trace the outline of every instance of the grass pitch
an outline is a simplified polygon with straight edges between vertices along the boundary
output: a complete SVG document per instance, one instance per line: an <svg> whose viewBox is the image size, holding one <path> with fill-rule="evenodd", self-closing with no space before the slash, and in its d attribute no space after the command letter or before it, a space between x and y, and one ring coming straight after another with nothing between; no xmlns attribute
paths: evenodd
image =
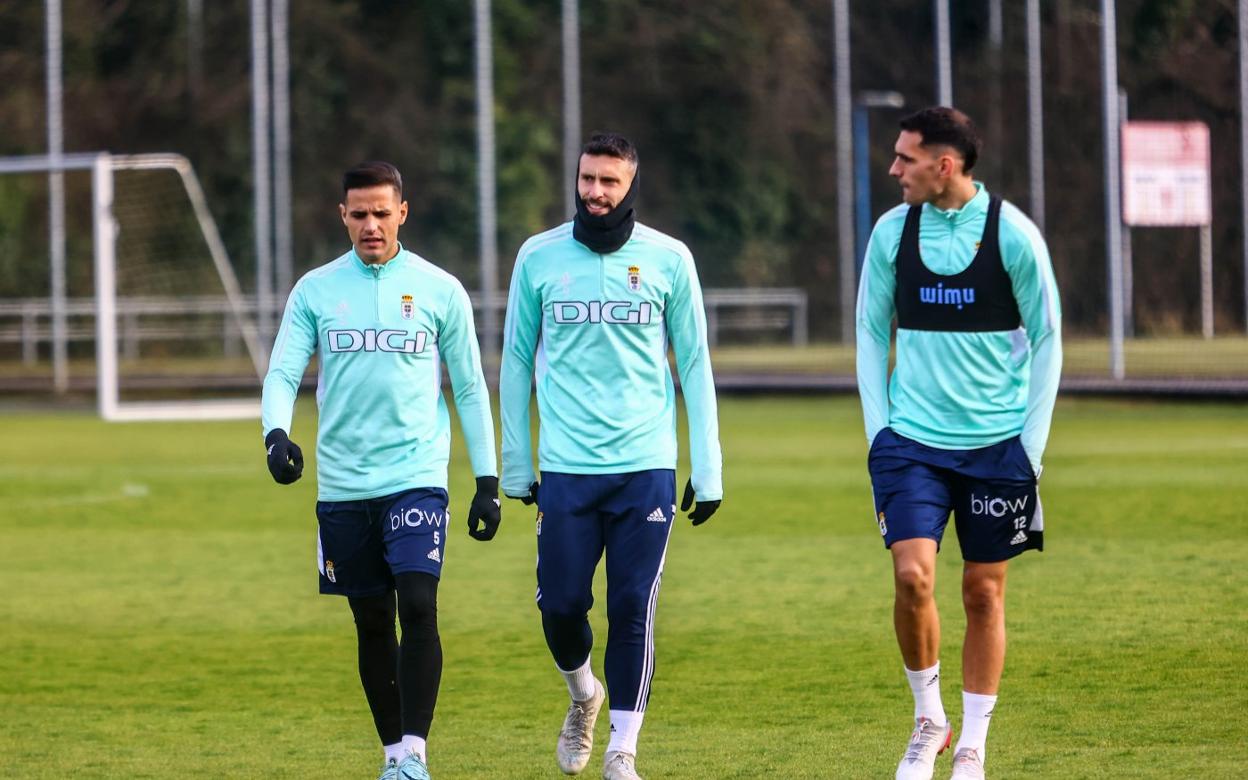
<svg viewBox="0 0 1248 780"><path fill-rule="evenodd" d="M345 601L316 595L313 479L279 488L268 477L256 423L105 425L89 415L21 414L0 420L0 777L375 777L380 753L354 668L354 636ZM1043 482L1048 550L1023 556L1011 568L1007 605L1010 648L986 763L992 778L1242 777L1247 696L1242 669L1248 629L1248 406L1064 400L1058 407ZM722 401L727 502L707 526L674 528L658 616L658 667L640 748L639 769L647 778L890 778L909 732L910 699L891 629L891 574L872 515L858 405L852 397ZM534 594L533 512L508 501L500 536L487 545L469 539L461 526L471 485L457 441L452 476L453 527L440 600L446 666L429 752L434 778L558 778L553 746L567 697L542 641ZM961 616L956 542L950 537L940 560L938 595L944 619L945 707L959 725ZM312 453L312 409L302 405L293 437ZM605 639L602 579L593 618L599 644ZM604 717L587 777L595 776L607 738ZM936 775L950 771L946 753Z"/></svg>

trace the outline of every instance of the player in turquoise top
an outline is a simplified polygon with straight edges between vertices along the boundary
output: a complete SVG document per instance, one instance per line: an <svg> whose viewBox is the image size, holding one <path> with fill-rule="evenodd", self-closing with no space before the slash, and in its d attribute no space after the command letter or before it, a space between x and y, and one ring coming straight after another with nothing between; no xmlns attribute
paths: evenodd
<svg viewBox="0 0 1248 780"><path fill-rule="evenodd" d="M653 622L666 547L675 513L676 421L674 388L667 356L669 343L674 351L688 418L692 472L681 504L697 526L711 516L722 500L721 455L702 295L693 259L685 244L636 222L633 206L638 188L636 149L622 136L606 134L592 137L580 156L575 220L529 239L521 248L512 275L505 326L500 386L504 494L538 505L538 600L547 642L572 698L556 750L560 768L571 775L583 770L591 754L594 722L606 696L590 667L592 636L587 618L594 570L606 550L609 633L605 657L606 688L610 698L611 738L604 760L604 777L613 780L636 779L635 753L654 668ZM534 470L530 432L530 404L535 374L540 425L538 455L541 485Z"/></svg>
<svg viewBox="0 0 1248 780"><path fill-rule="evenodd" d="M467 517L470 536L486 542L494 536L500 521L493 423L468 296L456 278L400 246L397 233L408 213L399 171L386 162L363 163L344 174L341 216L353 244L353 250L305 275L291 291L264 383L262 417L269 467L277 483L288 484L301 477L302 452L289 438L295 398L310 357L318 355L318 564L321 593L347 596L357 630L359 674L384 751L382 780L428 780L425 744L435 707L442 666L436 600L449 523L447 480L450 438L449 414L441 390L443 364L449 375L477 486ZM396 613L402 628L401 644L395 634Z"/></svg>
<svg viewBox="0 0 1248 780"><path fill-rule="evenodd" d="M915 729L896 773L897 780L931 779L936 756L950 744L952 732L941 703L939 679L939 619L933 595L936 557L950 513L954 514L964 565L962 585L967 624L963 650L964 724L955 750L953 780L983 779L986 736L1005 660L1004 594L1008 559L1028 549L1043 549L1043 520L1037 486L1061 369L1060 306L1048 251L1039 231L1017 208L990 195L971 175L981 143L972 121L960 111L938 106L903 118L890 173L901 185L904 202L878 220L869 242L857 302L857 371L870 450L869 463L879 529L892 556L896 588L894 626L915 701ZM888 372L891 324L897 323L895 370Z"/></svg>

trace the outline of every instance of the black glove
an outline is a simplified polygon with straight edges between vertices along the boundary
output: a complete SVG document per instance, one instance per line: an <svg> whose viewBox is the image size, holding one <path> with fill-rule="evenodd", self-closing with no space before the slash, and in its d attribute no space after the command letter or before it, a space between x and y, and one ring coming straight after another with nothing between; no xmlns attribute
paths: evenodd
<svg viewBox="0 0 1248 780"><path fill-rule="evenodd" d="M501 521L501 509L498 494L498 478L490 476L476 477L476 492L472 500L467 517L468 532L471 537L480 541L488 541L494 538Z"/></svg>
<svg viewBox="0 0 1248 780"><path fill-rule="evenodd" d="M709 519L717 510L721 504L721 500L701 501L693 502L696 496L690 479L686 485L681 504L681 511L688 511L692 505L694 510L688 514L693 526L697 526Z"/></svg>
<svg viewBox="0 0 1248 780"><path fill-rule="evenodd" d="M265 444L267 452L267 465L275 481L280 484L290 484L298 480L301 476L304 463L301 450L294 442L290 441L285 430L278 428L271 431L265 438Z"/></svg>
<svg viewBox="0 0 1248 780"><path fill-rule="evenodd" d="M529 485L529 493L524 496L509 496L507 497L519 500L526 506L534 504L538 499L539 482L535 481Z"/></svg>

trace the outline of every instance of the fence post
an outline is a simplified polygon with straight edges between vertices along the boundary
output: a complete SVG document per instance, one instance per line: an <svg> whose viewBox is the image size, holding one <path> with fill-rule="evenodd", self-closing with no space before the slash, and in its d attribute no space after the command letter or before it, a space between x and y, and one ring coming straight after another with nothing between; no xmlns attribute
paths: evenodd
<svg viewBox="0 0 1248 780"><path fill-rule="evenodd" d="M127 307L122 318L122 333L123 355L126 360L137 360L139 351L138 317L133 309Z"/></svg>
<svg viewBox="0 0 1248 780"><path fill-rule="evenodd" d="M805 347L808 343L808 304L806 296L803 295L800 300L796 302L793 311L794 320L793 339L794 346L798 346Z"/></svg>
<svg viewBox="0 0 1248 780"><path fill-rule="evenodd" d="M224 311L222 319L222 347L224 356L230 359L237 358L239 354L238 344L237 340L239 331L228 313Z"/></svg>
<svg viewBox="0 0 1248 780"><path fill-rule="evenodd" d="M35 308L32 304L27 303L22 306L21 323L22 355L23 364L29 366L37 362L38 351L37 346L38 335L37 330L37 316Z"/></svg>
<svg viewBox="0 0 1248 780"><path fill-rule="evenodd" d="M1200 263L1202 336L1206 339L1212 339L1214 335L1212 252L1212 233L1210 224L1200 225Z"/></svg>

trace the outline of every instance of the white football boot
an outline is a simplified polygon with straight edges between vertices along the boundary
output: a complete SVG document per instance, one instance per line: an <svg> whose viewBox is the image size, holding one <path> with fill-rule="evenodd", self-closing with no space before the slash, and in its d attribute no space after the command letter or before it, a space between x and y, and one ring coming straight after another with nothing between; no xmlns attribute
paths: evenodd
<svg viewBox="0 0 1248 780"><path fill-rule="evenodd" d="M601 683L595 677L594 684L594 694L588 701L578 702L572 700L557 741L557 758L560 769L567 775L579 774L587 765L592 751L595 723L605 699L605 691Z"/></svg>
<svg viewBox="0 0 1248 780"><path fill-rule="evenodd" d="M621 751L615 751L606 753L604 763L603 780L642 780L635 770L635 755Z"/></svg>
<svg viewBox="0 0 1248 780"><path fill-rule="evenodd" d="M915 727L904 755L898 766L895 777L896 780L930 780L933 776L936 757L950 746L952 734L951 724L947 723L943 726L938 726L928 718L922 717L915 720Z"/></svg>
<svg viewBox="0 0 1248 780"><path fill-rule="evenodd" d="M955 753L953 761L953 771L950 780L985 780L985 773L981 756L978 751L972 748L963 748Z"/></svg>

